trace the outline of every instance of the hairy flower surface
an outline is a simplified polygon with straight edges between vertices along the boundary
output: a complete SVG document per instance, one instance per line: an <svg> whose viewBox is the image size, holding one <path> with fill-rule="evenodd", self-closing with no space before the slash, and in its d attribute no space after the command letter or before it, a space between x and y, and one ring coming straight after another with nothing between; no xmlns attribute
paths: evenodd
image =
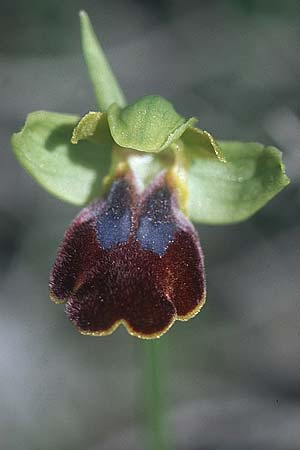
<svg viewBox="0 0 300 450"><path fill-rule="evenodd" d="M112 333L120 323L125 325L130 334L144 338L159 337L169 329L176 319L187 320L197 314L205 301L205 279L202 253L198 237L193 226L179 209L175 192L167 181L165 173L158 175L143 193L138 192L132 172L128 173L115 179L104 199L95 201L85 208L75 219L66 233L58 253L50 278L50 286L51 298L58 303L66 302L66 312L68 317L83 334L104 335Z"/></svg>

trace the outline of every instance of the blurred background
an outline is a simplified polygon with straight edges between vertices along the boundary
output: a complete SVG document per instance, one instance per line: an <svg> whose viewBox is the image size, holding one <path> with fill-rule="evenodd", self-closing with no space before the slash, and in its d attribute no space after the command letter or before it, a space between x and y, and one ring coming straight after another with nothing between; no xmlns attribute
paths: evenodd
<svg viewBox="0 0 300 450"><path fill-rule="evenodd" d="M299 299L300 235L300 151L300 2L272 0L183 1L177 0L63 0L2 0L0 22L0 280L0 450L143 450L143 351L146 343L130 337L122 327L109 338L82 337L65 318L63 309L48 300L48 274L64 231L79 209L48 196L19 166L10 149L10 135L23 125L27 113L40 109L83 114L96 106L81 54L77 11L86 8L129 101L145 94L159 94L168 98L183 116L198 116L200 126L222 139L252 140L275 145L282 149L291 184L254 217L239 225L219 227L198 226L199 233L206 258L208 297L206 306L196 318L187 323L177 323L164 338L167 373L167 421L171 441L175 450L298 450L300 446L300 304Z"/></svg>

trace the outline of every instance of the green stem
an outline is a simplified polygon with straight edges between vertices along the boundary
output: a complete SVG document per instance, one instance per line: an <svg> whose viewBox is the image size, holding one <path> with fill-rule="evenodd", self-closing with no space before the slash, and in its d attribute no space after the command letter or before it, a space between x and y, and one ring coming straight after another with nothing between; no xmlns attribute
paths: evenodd
<svg viewBox="0 0 300 450"><path fill-rule="evenodd" d="M164 405L165 401L165 380L164 363L165 359L164 350L165 339L157 339L145 342L145 353L146 357L145 366L145 376L146 410L146 420L147 444L148 442L147 450L167 450L166 438L165 417Z"/></svg>

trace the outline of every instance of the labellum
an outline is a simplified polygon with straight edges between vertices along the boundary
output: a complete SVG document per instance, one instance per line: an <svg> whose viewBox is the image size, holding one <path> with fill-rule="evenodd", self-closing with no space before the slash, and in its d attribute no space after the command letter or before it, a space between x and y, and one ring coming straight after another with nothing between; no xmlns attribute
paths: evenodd
<svg viewBox="0 0 300 450"><path fill-rule="evenodd" d="M66 303L66 314L82 334L106 335L111 333L122 323L132 335L142 338L158 338L171 327L175 320L187 320L197 314L205 302L205 278L202 252L197 234L193 226L180 210L175 187L171 186L165 172L160 173L143 192L139 192L132 172L128 171L115 178L103 199L95 201L81 211L65 234L50 276L50 292L52 300L58 303Z"/></svg>

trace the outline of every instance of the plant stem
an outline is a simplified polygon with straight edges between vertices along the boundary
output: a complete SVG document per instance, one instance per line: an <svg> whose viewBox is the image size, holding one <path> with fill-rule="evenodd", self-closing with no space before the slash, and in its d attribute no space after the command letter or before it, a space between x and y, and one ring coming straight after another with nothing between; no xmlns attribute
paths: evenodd
<svg viewBox="0 0 300 450"><path fill-rule="evenodd" d="M145 377L146 409L146 420L147 444L148 442L147 450L167 450L164 407L165 393L165 380L164 363L165 359L164 350L165 338L163 339L157 339L145 342L145 353L146 357L145 366Z"/></svg>

